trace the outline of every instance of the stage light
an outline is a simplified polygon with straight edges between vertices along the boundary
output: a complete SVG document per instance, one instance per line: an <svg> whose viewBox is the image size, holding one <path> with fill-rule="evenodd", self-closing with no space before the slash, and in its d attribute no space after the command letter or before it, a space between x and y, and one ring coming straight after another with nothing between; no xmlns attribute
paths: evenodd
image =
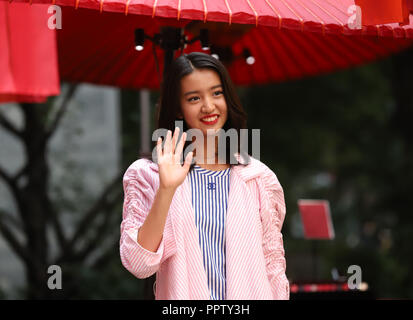
<svg viewBox="0 0 413 320"><path fill-rule="evenodd" d="M204 50L205 51L210 49L209 47L208 30L206 29L200 29L200 33L199 37L201 44L202 50Z"/></svg>
<svg viewBox="0 0 413 320"><path fill-rule="evenodd" d="M248 57L246 60L247 64L251 65L255 63L255 58L252 56Z"/></svg>
<svg viewBox="0 0 413 320"><path fill-rule="evenodd" d="M246 63L250 65L254 64L255 63L255 59L251 54L249 50L249 49L244 48L246 49L243 50L243 55L246 60Z"/></svg>
<svg viewBox="0 0 413 320"><path fill-rule="evenodd" d="M144 43L145 37L144 30L142 29L136 29L135 32L135 49L138 51L142 51L144 48Z"/></svg>

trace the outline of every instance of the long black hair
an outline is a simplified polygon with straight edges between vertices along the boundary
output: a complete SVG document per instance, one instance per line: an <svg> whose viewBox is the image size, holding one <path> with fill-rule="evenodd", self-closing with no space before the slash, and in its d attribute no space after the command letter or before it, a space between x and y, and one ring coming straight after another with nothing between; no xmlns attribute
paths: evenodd
<svg viewBox="0 0 413 320"><path fill-rule="evenodd" d="M185 76L191 73L196 69L210 69L216 72L220 77L227 106L228 117L222 129L226 132L230 129L236 129L238 137L238 147L237 151L244 160L240 163L230 151L230 142L226 139L226 163L238 165L241 164L248 164L250 161L248 153L240 145L241 129L247 129L247 115L242 106L232 81L224 65L217 59L211 55L199 52L193 52L189 54L184 54L180 56L172 62L167 71L161 85L161 94L157 106L156 118L157 122L157 129L166 129L174 132L175 126L175 121L183 121L183 132L189 129L184 119L178 118L181 113L181 104L180 100L181 90L181 79ZM184 147L184 159L185 157L188 144L192 141L186 141ZM191 170L194 164L192 163Z"/></svg>

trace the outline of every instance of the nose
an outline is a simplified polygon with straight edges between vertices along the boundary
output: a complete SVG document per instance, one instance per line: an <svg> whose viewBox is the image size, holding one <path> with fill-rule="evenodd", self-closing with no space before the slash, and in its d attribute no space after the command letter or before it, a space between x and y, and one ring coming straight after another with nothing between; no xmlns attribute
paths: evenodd
<svg viewBox="0 0 413 320"><path fill-rule="evenodd" d="M208 98L207 97L204 101L204 103L202 107L202 112L207 113L211 113L214 109L215 108L213 102Z"/></svg>

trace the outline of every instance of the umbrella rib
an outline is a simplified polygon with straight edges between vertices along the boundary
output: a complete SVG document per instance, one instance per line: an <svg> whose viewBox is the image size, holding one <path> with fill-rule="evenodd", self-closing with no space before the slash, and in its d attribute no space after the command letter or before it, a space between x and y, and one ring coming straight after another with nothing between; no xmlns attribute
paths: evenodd
<svg viewBox="0 0 413 320"><path fill-rule="evenodd" d="M298 71L300 71L301 70L311 74L312 71L311 68L307 68L307 65L313 65L316 69L318 68L314 65L310 59L309 62L311 63L307 64L305 63L306 55L304 54L299 50L294 50L294 44L296 47L297 43L298 42L291 41L290 36L285 35L284 33L280 33L280 38L283 38L284 47L288 55L293 58L293 62L297 65L298 65Z"/></svg>
<svg viewBox="0 0 413 320"><path fill-rule="evenodd" d="M272 48L274 53L276 53L278 56L279 58L282 54L283 58L279 60L277 60L280 67L280 70L283 75L284 75L284 79L291 80L293 77L290 76L290 72L288 69L288 67L284 66L286 65L279 62L280 61L285 61L285 58L290 58L287 54L286 56L285 50L283 46L280 46L279 42L277 42L269 41L268 43L270 48ZM257 33L257 37L262 35L258 34ZM276 47L279 46L279 48Z"/></svg>
<svg viewBox="0 0 413 320"><path fill-rule="evenodd" d="M292 39L293 41L301 51L305 51L307 55L312 57L311 59L314 65L317 70L317 74L321 74L332 68L333 64L330 57L323 55L323 50L318 50L312 45L312 41L307 35L299 34L295 31L292 35Z"/></svg>
<svg viewBox="0 0 413 320"><path fill-rule="evenodd" d="M362 55L359 49L360 48L355 47L355 45L350 42L350 44L347 40L349 39L345 36L341 36L341 40L335 37L330 37L330 41L334 42L334 45L332 45L333 48L338 50L342 55L346 55L346 57L349 61L352 66L359 64L360 60L360 56L363 56ZM359 56L352 51L358 50L360 54L361 55ZM346 50L348 47L351 47L355 50ZM364 61L366 56L364 56L363 59ZM348 42L345 45L344 42Z"/></svg>
<svg viewBox="0 0 413 320"><path fill-rule="evenodd" d="M152 13L152 18L154 18L156 9L157 7L157 1L159 0L154 0L154 2L152 8L153 6L152 10L153 8Z"/></svg>
<svg viewBox="0 0 413 320"><path fill-rule="evenodd" d="M359 42L355 42L349 41L351 40L344 36L343 40L343 44L347 47L351 48L351 51L354 51L362 57L363 57L363 60L370 61L370 54L373 54L376 59L382 54L377 50L368 50L365 46L369 45L371 49L372 46L366 38L362 37Z"/></svg>
<svg viewBox="0 0 413 320"><path fill-rule="evenodd" d="M304 20L299 14L295 12L296 11L292 9L285 0L281 0L288 9L300 20L301 26L301 31L303 31L304 27Z"/></svg>
<svg viewBox="0 0 413 320"><path fill-rule="evenodd" d="M408 29L404 27L400 28L404 31L404 38L408 38L407 34L407 30L405 29Z"/></svg>
<svg viewBox="0 0 413 320"><path fill-rule="evenodd" d="M332 3L328 0L324 0L331 5L333 7L344 14L345 15L347 15L347 12L344 11L340 8L339 8Z"/></svg>
<svg viewBox="0 0 413 320"><path fill-rule="evenodd" d="M232 19L232 13L231 8L230 8L228 3L227 0L224 0L228 10L229 18L229 25L231 25Z"/></svg>
<svg viewBox="0 0 413 320"><path fill-rule="evenodd" d="M330 12L326 10L321 6L314 0L309 0L312 2L316 5L323 11L338 22L338 24L342 26L344 29L344 25L340 19L339 19L334 15L330 13Z"/></svg>
<svg viewBox="0 0 413 320"><path fill-rule="evenodd" d="M266 2L269 6L274 12L278 17L278 21L279 23L278 28L281 29L282 17L280 14L273 6L269 1L270 0L265 0Z"/></svg>
<svg viewBox="0 0 413 320"><path fill-rule="evenodd" d="M336 64L337 59L342 61L342 65L340 66L343 68L348 65L348 61L342 58L344 57L335 51L333 46L328 46L325 42L320 40L317 34L312 33L308 33L307 37L312 39L309 39L311 43L313 43L317 42L318 46L322 48L322 50L318 50L319 54L323 56L324 59L329 60L332 65L336 65L337 63Z"/></svg>
<svg viewBox="0 0 413 320"><path fill-rule="evenodd" d="M252 5L249 0L246 0L250 7L254 13L256 22L256 26L258 26L258 15L255 9Z"/></svg>
<svg viewBox="0 0 413 320"><path fill-rule="evenodd" d="M309 47L306 42L307 38L304 34L296 32L291 32L291 36L287 39L299 50L294 50L300 53L302 53L302 56L309 61L309 65L313 67L313 69L309 68L307 73L311 75L314 74L318 74L322 73L323 68L320 68L320 64L319 61L320 59L318 54L317 56L317 51L312 50L310 45Z"/></svg>
<svg viewBox="0 0 413 320"><path fill-rule="evenodd" d="M314 17L319 20L322 26L322 33L325 34L325 22L311 10L306 6L303 4L301 0L295 0L300 3L300 5L304 8Z"/></svg>
<svg viewBox="0 0 413 320"><path fill-rule="evenodd" d="M129 49L130 45L125 42L121 42L125 46L118 45L118 51L114 51L113 55L107 56L106 63L101 65L97 64L89 70L90 74L95 74L95 78L97 82L102 81L106 74L106 76L111 72L113 76L108 78L118 79L120 77L119 74L122 74L122 60L124 65L130 65L128 61L134 60L132 59L127 59L132 56L134 58L132 53L137 51ZM95 72L96 69L100 69L100 73L99 70Z"/></svg>
<svg viewBox="0 0 413 320"><path fill-rule="evenodd" d="M203 1L204 15L204 23L205 23L207 19L207 15L208 13L206 4L205 0L201 0Z"/></svg>
<svg viewBox="0 0 413 320"><path fill-rule="evenodd" d="M125 7L125 17L128 13L128 12L130 0L127 0Z"/></svg>
<svg viewBox="0 0 413 320"><path fill-rule="evenodd" d="M262 63L265 64L264 70L266 75L266 79L265 82L269 82L278 78L277 77L275 70L279 70L279 74L283 75L283 71L277 58L273 59L274 63L277 67L275 68L267 63L272 59L267 56L271 56L270 51L265 49L263 50L257 50L254 54L257 58L257 60L261 59ZM268 39L265 35L264 30L268 32L271 29L263 29L263 32L256 32L257 37L255 37L257 44L262 43L262 45L258 45L257 48L264 48L264 45L267 45L269 36ZM273 55L276 57L276 54ZM280 80L280 77L277 79ZM257 72L259 74L258 69ZM271 35L272 37L272 32Z"/></svg>

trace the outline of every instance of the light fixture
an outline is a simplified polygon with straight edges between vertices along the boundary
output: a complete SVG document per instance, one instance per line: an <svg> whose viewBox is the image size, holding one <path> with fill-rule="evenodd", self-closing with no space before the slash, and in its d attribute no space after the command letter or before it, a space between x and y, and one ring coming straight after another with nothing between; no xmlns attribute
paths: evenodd
<svg viewBox="0 0 413 320"><path fill-rule="evenodd" d="M251 65L255 63L255 59L251 54L249 50L250 49L245 48L244 50L243 48L243 55L246 60L246 63L249 65Z"/></svg>
<svg viewBox="0 0 413 320"><path fill-rule="evenodd" d="M144 48L144 43L145 37L144 30L142 29L136 29L135 32L135 49L138 51L142 51Z"/></svg>
<svg viewBox="0 0 413 320"><path fill-rule="evenodd" d="M201 43L202 50L204 50L205 51L210 49L209 47L208 30L206 29L200 29L200 32L199 39Z"/></svg>
<svg viewBox="0 0 413 320"><path fill-rule="evenodd" d="M255 58L252 56L248 57L246 60L247 64L251 65L255 63Z"/></svg>

